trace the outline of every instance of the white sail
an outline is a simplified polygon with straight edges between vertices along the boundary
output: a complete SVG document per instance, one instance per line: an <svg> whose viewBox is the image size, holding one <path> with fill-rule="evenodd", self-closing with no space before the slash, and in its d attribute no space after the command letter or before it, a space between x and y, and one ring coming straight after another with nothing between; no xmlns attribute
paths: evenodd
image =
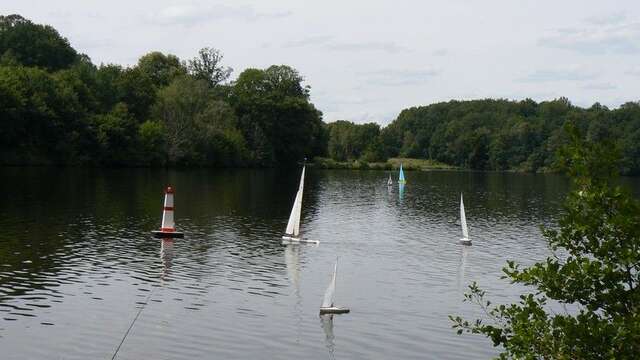
<svg viewBox="0 0 640 360"><path fill-rule="evenodd" d="M387 183L389 185L393 185L393 181L390 173L389 176Z"/></svg>
<svg viewBox="0 0 640 360"><path fill-rule="evenodd" d="M302 204L303 193L304 183L305 167L303 167L302 173L299 186L299 189L296 195L293 206L287 226L286 231L286 235L299 236L300 232L300 224Z"/></svg>
<svg viewBox="0 0 640 360"><path fill-rule="evenodd" d="M327 287L321 307L324 308L328 308L333 307L335 290L336 285L337 265L337 259L335 264L333 275L328 287Z"/></svg>
<svg viewBox="0 0 640 360"><path fill-rule="evenodd" d="M466 219L464 206L462 194L461 193L460 208L460 220L462 229L463 239L469 239L468 230Z"/></svg>

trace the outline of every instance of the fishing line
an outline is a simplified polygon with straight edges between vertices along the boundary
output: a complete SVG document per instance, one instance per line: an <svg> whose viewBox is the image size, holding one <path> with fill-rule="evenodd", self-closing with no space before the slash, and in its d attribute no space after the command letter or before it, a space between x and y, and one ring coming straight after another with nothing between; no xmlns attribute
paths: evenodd
<svg viewBox="0 0 640 360"><path fill-rule="evenodd" d="M117 354L124 342L130 331L133 327L138 318L145 307L147 305L152 294L156 287L152 287L152 288L144 303L141 307L130 325L117 348L112 357L111 360L113 360L116 358Z"/></svg>

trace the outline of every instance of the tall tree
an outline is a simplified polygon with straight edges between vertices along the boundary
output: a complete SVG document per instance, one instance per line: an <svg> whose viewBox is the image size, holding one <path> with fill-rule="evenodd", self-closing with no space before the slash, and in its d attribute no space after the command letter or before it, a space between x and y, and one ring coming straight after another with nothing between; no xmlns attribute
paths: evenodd
<svg viewBox="0 0 640 360"><path fill-rule="evenodd" d="M206 81L212 88L226 81L230 76L233 70L234 69L222 65L223 56L221 52L214 48L205 47L200 50L198 56L189 61L189 65L188 68L191 75L198 79Z"/></svg>
<svg viewBox="0 0 640 360"><path fill-rule="evenodd" d="M309 102L309 88L302 85L303 79L296 70L288 66L272 66L264 70L256 69L248 69L242 72L234 84L230 99L238 117L241 129L251 148L261 147L264 158L254 159L258 162L267 165L273 165L277 163L283 165L291 165L301 161L306 157L310 158L315 156L318 148L317 144L324 139L322 126L321 113Z"/></svg>
<svg viewBox="0 0 640 360"><path fill-rule="evenodd" d="M215 99L212 95L212 91L205 81L186 76L176 78L170 85L159 91L157 101L152 110L152 118L160 122L165 132L169 163L188 165L229 165L242 163L247 155L244 139L236 126L237 121L233 110L225 103Z"/></svg>
<svg viewBox="0 0 640 360"><path fill-rule="evenodd" d="M70 45L67 39L63 37L51 26L35 24L28 20L18 15L10 15L6 16L0 16L0 57L9 57L26 66L31 66L40 67L52 71L68 68L76 61L78 54Z"/></svg>
<svg viewBox="0 0 640 360"><path fill-rule="evenodd" d="M171 54L166 55L158 51L154 51L142 56L138 61L137 68L150 79L154 86L159 87L167 86L175 77L186 75L187 71L185 65L181 63L180 59L176 56Z"/></svg>
<svg viewBox="0 0 640 360"><path fill-rule="evenodd" d="M151 107L154 103L156 99L156 89L150 76L137 67L125 69L116 79L116 83L118 98L118 102L124 102L127 106L128 110L134 117L137 121L141 123L147 119L149 115Z"/></svg>
<svg viewBox="0 0 640 360"><path fill-rule="evenodd" d="M358 159L364 155L365 151L369 150L369 158L376 158L375 150L376 143L373 141L380 135L380 126L374 123L362 124L356 124L352 122L344 121L337 121L326 125L329 134L328 151L329 156L340 161Z"/></svg>

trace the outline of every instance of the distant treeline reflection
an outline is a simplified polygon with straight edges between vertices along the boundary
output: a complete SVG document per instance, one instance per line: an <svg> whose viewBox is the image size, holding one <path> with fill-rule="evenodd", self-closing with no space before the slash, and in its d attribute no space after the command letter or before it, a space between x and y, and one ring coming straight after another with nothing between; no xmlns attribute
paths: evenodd
<svg viewBox="0 0 640 360"><path fill-rule="evenodd" d="M537 103L533 100L513 101L498 99L447 102L406 109L384 129L375 123L355 124L346 120L323 124L322 113L310 102L310 87L303 85L303 77L294 69L285 65L274 65L264 69L245 69L234 81L229 81L233 69L222 65L222 54L214 48L203 48L195 58L185 61L174 55L152 52L144 55L131 67L109 64L94 65L87 55L80 54L51 26L35 24L19 15L0 16L0 164L24 165L33 164L121 166L270 166L295 164L304 158L328 157L336 161L383 162L394 157L425 159L458 167L480 170L555 171L556 150L567 141L564 124L576 124L591 141L614 137L622 155L623 174L640 174L640 103L631 101L613 110L597 103L587 109L574 106L565 98Z"/></svg>

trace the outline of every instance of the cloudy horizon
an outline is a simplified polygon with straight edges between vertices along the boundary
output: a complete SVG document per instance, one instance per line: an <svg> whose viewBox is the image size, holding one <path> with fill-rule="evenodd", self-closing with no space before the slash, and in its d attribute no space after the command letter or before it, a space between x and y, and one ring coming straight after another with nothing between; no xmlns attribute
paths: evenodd
<svg viewBox="0 0 640 360"><path fill-rule="evenodd" d="M404 108L443 101L491 98L549 100L563 96L580 106L587 107L596 102L614 108L625 102L640 100L640 68L635 61L640 53L640 4L629 1L598 2L594 1L478 1L466 0L448 1L342 2L333 0L309 4L291 0L275 1L136 1L86 1L79 5L69 1L47 2L7 0L0 8L3 15L17 13L35 22L52 25L79 51L90 56L94 63L135 64L140 56L155 50L190 59L203 47L215 47L223 52L225 65L234 67L233 78L249 67L264 68L273 64L287 64L297 69L311 88L312 101L324 114L324 121L346 120L387 124Z"/></svg>

